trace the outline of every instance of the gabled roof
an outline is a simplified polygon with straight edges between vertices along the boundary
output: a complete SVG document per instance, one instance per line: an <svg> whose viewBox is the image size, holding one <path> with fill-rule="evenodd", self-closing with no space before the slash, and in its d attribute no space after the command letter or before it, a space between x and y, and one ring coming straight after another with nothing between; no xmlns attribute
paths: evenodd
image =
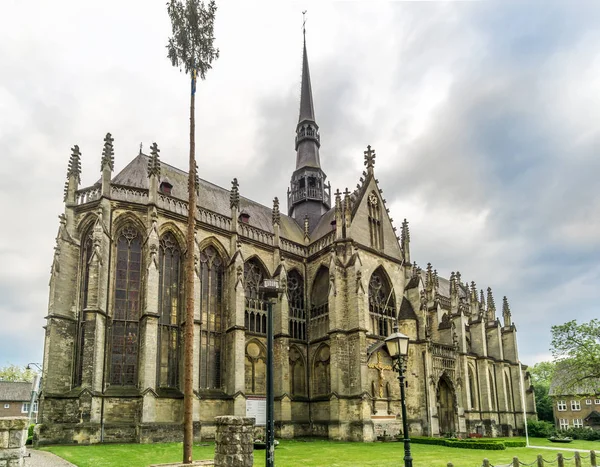
<svg viewBox="0 0 600 467"><path fill-rule="evenodd" d="M416 320L417 317L412 305L409 300L404 296L401 303L399 312L398 317L399 320L404 319L409 319Z"/></svg>
<svg viewBox="0 0 600 467"><path fill-rule="evenodd" d="M199 185L198 207L229 217L231 216L230 199L230 191L200 178ZM111 179L113 184L145 189L149 189L148 168L149 156L140 153L124 168ZM272 208L240 196L239 209L250 215L249 224L262 230L273 233L272 216ZM167 181L172 185L171 196L184 201L188 200L187 187L188 174L184 171L160 161L160 181ZM304 235L303 230L293 218L287 216L281 213L281 236L289 240L302 244L304 243Z"/></svg>
<svg viewBox="0 0 600 467"><path fill-rule="evenodd" d="M28 382L16 382L0 381L0 401L6 401L25 402L29 401L31 397L32 383Z"/></svg>
<svg viewBox="0 0 600 467"><path fill-rule="evenodd" d="M549 391L549 396L584 395L589 395L600 394L600 380L591 378L582 378L582 375L578 374L575 367L570 364L568 360L564 360L557 363L550 386Z"/></svg>
<svg viewBox="0 0 600 467"><path fill-rule="evenodd" d="M583 420L585 421L589 421L593 420L596 421L600 421L600 414L598 411L594 410Z"/></svg>

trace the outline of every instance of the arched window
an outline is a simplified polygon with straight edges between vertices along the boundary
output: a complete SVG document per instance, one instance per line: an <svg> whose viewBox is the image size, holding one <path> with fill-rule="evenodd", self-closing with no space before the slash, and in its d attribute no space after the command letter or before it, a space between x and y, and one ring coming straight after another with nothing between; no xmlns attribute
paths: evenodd
<svg viewBox="0 0 600 467"><path fill-rule="evenodd" d="M329 311L328 307L329 289L329 269L322 265L314 279L311 296L311 302L310 325L309 336L311 340L321 337L326 335L329 330Z"/></svg>
<svg viewBox="0 0 600 467"><path fill-rule="evenodd" d="M318 350L315 356L313 372L313 388L315 396L323 396L327 395L331 392L330 379L330 348L326 345L322 345Z"/></svg>
<svg viewBox="0 0 600 467"><path fill-rule="evenodd" d="M378 249L383 249L384 245L382 224L381 219L381 210L379 198L375 192L370 192L368 199L368 214L370 238L371 247Z"/></svg>
<svg viewBox="0 0 600 467"><path fill-rule="evenodd" d="M266 394L266 350L260 341L253 339L246 345L245 366L245 388L247 394Z"/></svg>
<svg viewBox="0 0 600 467"><path fill-rule="evenodd" d="M93 250L93 240L92 235L93 229L91 226L83 236L81 244L80 283L80 290L77 329L77 337L75 349L74 375L73 386L81 386L82 382L84 342L85 328L85 320L84 311L87 307L88 301L89 277L90 273L90 261Z"/></svg>
<svg viewBox="0 0 600 467"><path fill-rule="evenodd" d="M512 395L512 386L508 375L506 372L504 373L505 381L506 399L507 403L507 407L508 411L514 411L514 403Z"/></svg>
<svg viewBox="0 0 600 467"><path fill-rule="evenodd" d="M170 231L161 238L159 249L159 274L158 297L159 326L158 373L158 387L169 388L175 388L179 387L180 322L182 303L182 292L181 253L178 242Z"/></svg>
<svg viewBox="0 0 600 467"><path fill-rule="evenodd" d="M469 383L470 401L470 408L474 410L478 410L478 399L477 392L476 388L477 388L474 372L471 366L469 364L468 369L468 379Z"/></svg>
<svg viewBox="0 0 600 467"><path fill-rule="evenodd" d="M289 371L290 375L290 384L291 394L295 396L306 396L306 369L303 356L300 350L295 346L290 348L289 355L289 363L290 367Z"/></svg>
<svg viewBox="0 0 600 467"><path fill-rule="evenodd" d="M258 260L253 258L244 263L245 303L246 301L245 314L245 324L247 331L265 335L267 330L266 307L266 301L261 298L259 292L259 288L268 275Z"/></svg>
<svg viewBox="0 0 600 467"><path fill-rule="evenodd" d="M224 324L224 286L224 270L223 261L221 257L213 246L207 246L200 254L201 289L200 308L201 317L200 334L200 388L205 389L220 389L222 385L222 359L223 341L222 337Z"/></svg>
<svg viewBox="0 0 600 467"><path fill-rule="evenodd" d="M304 303L304 282L302 277L296 270L292 270L288 275L287 280L287 292L289 307L289 333L292 339L297 339L306 340L306 319Z"/></svg>
<svg viewBox="0 0 600 467"><path fill-rule="evenodd" d="M141 284L141 250L142 238L138 231L133 226L129 225L121 229L117 237L116 256L115 295L111 335L111 344L110 363L111 367L110 384L115 385L135 385L137 380L138 346L138 330L140 306Z"/></svg>
<svg viewBox="0 0 600 467"><path fill-rule="evenodd" d="M396 317L396 311L394 291L386 274L382 267L378 267L373 273L369 282L369 309L371 321L371 326L373 334L384 337L388 336L392 333L393 323Z"/></svg>
<svg viewBox="0 0 600 467"><path fill-rule="evenodd" d="M490 393L491 405L491 410L495 411L496 409L496 399L495 380L492 372L490 369L489 374Z"/></svg>

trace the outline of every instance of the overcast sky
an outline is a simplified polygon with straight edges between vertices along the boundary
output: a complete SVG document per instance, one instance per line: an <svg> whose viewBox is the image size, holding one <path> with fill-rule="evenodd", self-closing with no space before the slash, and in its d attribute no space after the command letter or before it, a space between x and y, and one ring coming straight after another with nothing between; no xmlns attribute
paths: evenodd
<svg viewBox="0 0 600 467"><path fill-rule="evenodd" d="M411 255L423 268L429 261L444 277L459 269L464 280L476 281L478 288L492 287L498 309L507 294L517 329L522 362L529 364L549 359L550 326L575 318L583 322L599 316L600 284L600 3L548 2L423 3L343 2L326 4L302 2L257 3L219 0L215 35L222 55L197 91L197 157L201 177L225 187L237 176L241 194L270 206L274 195L283 200L295 162L294 131L298 115L302 44L302 10L307 9L307 40L316 116L321 132L321 161L334 189L354 188L362 170L364 148L370 143L377 152L375 172L398 228L405 217L411 225ZM0 14L0 190L3 224L0 252L0 364L41 362L50 270L70 148L78 143L82 152L82 186L92 185L99 177L103 136L110 131L115 139L115 167L117 172L144 147L157 141L163 161L184 169L187 165L189 82L166 58L165 44L171 29L164 1L80 1L4 0Z"/></svg>

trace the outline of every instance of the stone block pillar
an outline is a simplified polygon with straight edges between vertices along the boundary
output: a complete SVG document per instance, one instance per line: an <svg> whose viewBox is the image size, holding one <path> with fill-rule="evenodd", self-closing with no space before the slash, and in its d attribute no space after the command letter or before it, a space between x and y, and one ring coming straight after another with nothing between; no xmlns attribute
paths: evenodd
<svg viewBox="0 0 600 467"><path fill-rule="evenodd" d="M214 463L214 467L252 467L254 460L253 456L254 428L254 418L231 416L220 416L215 418L216 428L216 439Z"/></svg>
<svg viewBox="0 0 600 467"><path fill-rule="evenodd" d="M28 418L7 418L5 419L0 419L0 466L5 467L20 467L24 466L23 459L26 451L25 444L27 437L27 430L29 422Z"/></svg>

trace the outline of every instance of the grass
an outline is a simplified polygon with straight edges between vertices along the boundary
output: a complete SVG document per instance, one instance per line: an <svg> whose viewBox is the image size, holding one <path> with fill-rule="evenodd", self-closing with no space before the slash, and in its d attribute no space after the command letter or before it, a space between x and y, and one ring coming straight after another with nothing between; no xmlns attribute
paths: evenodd
<svg viewBox="0 0 600 467"><path fill-rule="evenodd" d="M275 452L276 467L394 467L403 466L403 443L364 443L338 442L316 439L282 440ZM153 463L175 462L181 459L182 451L182 443L163 443L151 445L134 444L78 446L55 446L43 448L60 456L80 467L146 467ZM546 460L555 460L557 451L539 450L528 448L509 448L503 451L493 451L462 449L416 444L411 446L414 467L446 467L448 462L452 462L455 467L481 467L483 458L488 458L493 465L508 464L515 455L523 462L528 463L535 461L537 454L541 453ZM194 447L194 459L209 459L213 457L214 443ZM600 442L576 441L562 447L581 449L582 453L593 449L600 452ZM265 463L265 451L254 451L255 467L263 467ZM534 438L529 441L534 445L555 447L557 445L541 438ZM573 452L563 451L564 457L572 457ZM567 466L574 465L571 461Z"/></svg>

